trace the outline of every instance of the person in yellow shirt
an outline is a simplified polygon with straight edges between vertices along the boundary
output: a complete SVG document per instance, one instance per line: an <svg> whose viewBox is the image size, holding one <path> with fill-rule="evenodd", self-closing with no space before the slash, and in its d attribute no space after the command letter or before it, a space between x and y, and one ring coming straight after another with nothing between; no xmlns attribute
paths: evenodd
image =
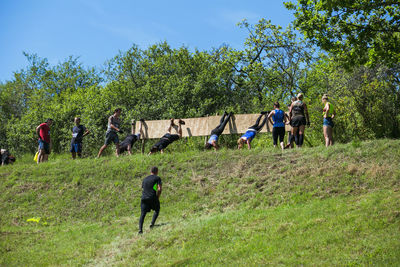
<svg viewBox="0 0 400 267"><path fill-rule="evenodd" d="M322 98L322 101L324 105L323 112L323 130L325 141L326 148L327 147L333 144L333 129L334 125L333 120L336 114L333 104L329 102L328 96L325 93Z"/></svg>

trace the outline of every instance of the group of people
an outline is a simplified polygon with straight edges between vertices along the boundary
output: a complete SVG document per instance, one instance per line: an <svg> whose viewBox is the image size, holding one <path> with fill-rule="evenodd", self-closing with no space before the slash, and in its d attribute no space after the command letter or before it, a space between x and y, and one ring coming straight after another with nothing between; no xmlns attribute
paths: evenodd
<svg viewBox="0 0 400 267"><path fill-rule="evenodd" d="M278 102L274 102L274 110L267 112L261 112L261 115L257 118L256 123L248 128L244 135L239 138L238 145L239 150L246 143L249 149L251 148L250 143L267 122L268 119L273 126L272 134L274 146L277 147L278 138L282 149L292 147L294 141L299 148L303 145L305 125L310 126L310 123L307 106L303 101L303 95L299 94L296 98L292 98L292 102L289 106L289 110L288 114L282 111ZM144 179L142 183L141 212L139 223L139 234L143 234L143 225L146 214L154 209L152 220L150 226L151 230L154 226L160 212L160 203L159 199L162 189L162 184L161 179L158 175L158 167L151 167L151 174ZM324 105L323 112L323 129L325 140L325 146L333 145L332 130L334 126L333 119L336 113L334 107L329 101L327 95L323 95L322 100ZM221 118L220 123L216 128L211 131L211 135L205 146L206 150L211 148L218 149L217 142L219 137L233 114L225 112ZM172 138L170 132L173 125L173 120L171 120L168 133L162 137L160 141L152 147L151 153L158 151L162 151L168 144L182 136L181 127L182 122L180 119L178 131L181 134ZM288 145L284 147L285 125L290 123L291 129ZM264 117L261 123L262 116Z"/></svg>
<svg viewBox="0 0 400 267"><path fill-rule="evenodd" d="M279 102L275 102L273 111L262 111L254 125L250 126L242 136L237 140L238 150L242 148L245 143L249 149L251 149L251 142L268 121L273 125L272 133L274 146L277 147L278 143L278 138L281 149L292 147L294 142L298 148L303 146L305 126L310 126L310 121L307 106L303 101L303 95L298 93L297 98L292 98L292 103L288 106L289 110L288 114L281 110ZM145 178L142 183L141 212L139 223L139 234L143 234L143 225L146 214L152 210L154 210L150 228L154 227L160 211L160 203L159 198L162 191L162 183L161 179L158 175L158 167L152 167L150 171L150 175ZM118 135L123 133L120 127L120 119L121 109L117 108L114 112L108 119L108 122L104 145L100 149L97 156L100 157L105 149L113 142L116 147L116 155L118 156L124 152L132 153L132 147L135 142L140 139L140 134L142 131L144 120L140 118L139 129L135 134L135 124L132 122L131 132L120 144ZM173 142L182 138L182 126L186 123L180 119L175 125L175 120L171 118L166 132L157 143L152 146L148 155L158 152L163 153L165 148ZM51 150L50 128L53 122L50 118L36 128L36 132L38 136L39 152L38 150L37 164L47 160ZM326 146L333 145L332 130L334 126L333 119L335 116L335 110L333 105L329 101L327 95L323 95L322 100L324 105L323 112L323 130ZM70 151L73 159L82 156L82 141L90 132L85 126L80 124L81 120L78 116L74 120L75 125L72 129L72 135ZM205 149L219 149L218 140L234 113L224 112L217 127L212 130L209 138L205 145ZM1 153L2 165L8 164L14 162L15 158L6 150L2 148ZM284 147L285 127L288 123L292 126L289 136L288 144ZM176 130L177 134L172 134L172 129Z"/></svg>
<svg viewBox="0 0 400 267"><path fill-rule="evenodd" d="M251 148L251 142L268 121L273 125L272 133L273 139L273 145L277 148L279 139L280 149L293 148L295 143L298 148L302 146L304 142L304 137L305 127L310 125L310 120L306 103L303 102L303 94L299 93L296 97L292 97L292 102L288 107L290 112L286 113L280 109L279 101L274 103L274 109L270 111L263 111L257 119L254 125L250 126L242 136L237 141L238 149L240 149L246 144L249 150ZM107 130L105 136L105 141L103 145L100 149L97 156L100 157L105 149L113 142L115 146L116 157L125 152L132 155L132 147L135 142L140 139L144 120L140 119L139 130L135 134L135 126L132 122L131 132L121 143L118 134L122 134L123 130L120 127L121 123L120 119L121 109L117 108L114 112L108 119ZM182 138L182 126L186 123L179 118L176 125L174 119L170 119L167 131L156 144L151 147L149 155L159 152L163 153L166 147L175 141ZM47 160L51 150L50 128L53 122L50 118L36 128L39 146L37 161L39 163ZM323 130L326 146L333 145L333 139L332 134L334 125L333 120L335 116L335 110L333 105L329 101L327 95L323 95L322 100L324 105L323 112ZM82 142L84 137L91 133L85 126L80 124L81 119L77 116L74 120L75 125L72 129L72 135L70 151L73 159L82 156ZM205 149L209 149L214 148L216 151L219 147L218 142L219 137L223 132L227 124L232 117L233 113L224 112L217 127L212 130L209 138L205 145ZM288 144L284 146L285 130L285 125L291 125L291 130L289 133ZM174 128L177 134L171 133Z"/></svg>

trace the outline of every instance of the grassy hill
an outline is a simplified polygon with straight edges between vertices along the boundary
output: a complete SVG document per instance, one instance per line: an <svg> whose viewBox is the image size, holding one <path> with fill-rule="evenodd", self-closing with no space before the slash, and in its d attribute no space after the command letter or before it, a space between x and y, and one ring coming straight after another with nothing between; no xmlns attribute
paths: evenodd
<svg viewBox="0 0 400 267"><path fill-rule="evenodd" d="M0 167L0 266L53 265L133 266L238 265L244 266L277 265L400 265L400 140L379 140L369 142L334 146L330 148L318 147L281 151L270 148L247 151L227 150L203 152L169 153L149 157L140 155L96 159L90 158L73 161L66 155L53 156L49 162L38 166L30 158L18 159L17 165ZM158 166L163 183L160 214L155 229L148 229L152 213L148 214L145 221L145 233L141 236L137 235L140 210L141 182L153 165Z"/></svg>

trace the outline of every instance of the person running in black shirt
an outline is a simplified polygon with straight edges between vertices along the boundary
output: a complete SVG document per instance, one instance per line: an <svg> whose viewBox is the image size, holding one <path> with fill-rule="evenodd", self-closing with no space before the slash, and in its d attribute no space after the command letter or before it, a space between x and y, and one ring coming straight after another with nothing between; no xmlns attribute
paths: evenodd
<svg viewBox="0 0 400 267"><path fill-rule="evenodd" d="M139 234L143 234L143 225L146 214L152 210L154 210L153 217L150 226L150 228L154 227L157 218L159 214L160 209L160 205L159 198L161 194L162 190L162 183L161 179L158 175L158 167L151 167L151 175L146 177L143 181L142 184L141 210L141 215L139 221Z"/></svg>
<svg viewBox="0 0 400 267"><path fill-rule="evenodd" d="M77 158L76 157L76 153L81 159L82 155L82 143L83 137L89 134L90 132L85 126L80 124L81 119L78 117L74 117L74 121L76 125L72 128L72 135L71 146L70 151L73 159Z"/></svg>
<svg viewBox="0 0 400 267"><path fill-rule="evenodd" d="M164 150L168 145L182 137L182 130L181 125L185 124L184 120L179 119L178 124L178 128L177 130L178 134L171 134L171 130L174 125L175 127L174 120L175 119L170 119L170 124L167 130L167 133L163 136L161 138L151 149L149 153L149 155L150 155L159 151L163 154Z"/></svg>
<svg viewBox="0 0 400 267"><path fill-rule="evenodd" d="M140 134L142 131L142 124L144 123L144 119L140 119L139 128L139 132L135 134L134 131L135 131L134 124L134 122L132 125L131 134L126 137L120 144L119 146L120 148L120 154L126 151L128 151L128 155L132 155L132 147L135 142L140 139Z"/></svg>
<svg viewBox="0 0 400 267"><path fill-rule="evenodd" d="M205 145L205 149L209 149L213 146L216 151L219 147L217 143L219 137L222 133L226 125L229 121L231 117L233 114L232 112L228 114L227 112L224 112L224 114L221 118L220 123L216 128L211 131L211 135L209 139Z"/></svg>

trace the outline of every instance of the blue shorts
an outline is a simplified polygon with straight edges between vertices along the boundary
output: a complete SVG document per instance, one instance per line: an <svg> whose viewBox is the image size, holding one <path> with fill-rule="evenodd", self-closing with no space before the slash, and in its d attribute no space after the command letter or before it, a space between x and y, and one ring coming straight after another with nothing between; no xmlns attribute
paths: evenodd
<svg viewBox="0 0 400 267"><path fill-rule="evenodd" d="M39 145L39 149L42 150L46 151L45 152L45 154L50 154L50 144L41 139L38 140Z"/></svg>
<svg viewBox="0 0 400 267"><path fill-rule="evenodd" d="M212 144L212 140L213 141L217 142L218 140L218 136L214 134L212 135L211 135L207 143Z"/></svg>
<svg viewBox="0 0 400 267"><path fill-rule="evenodd" d="M77 153L81 153L82 151L82 143L71 143L71 145L70 152L72 153L76 152Z"/></svg>
<svg viewBox="0 0 400 267"><path fill-rule="evenodd" d="M334 124L332 118L324 118L323 121L323 126L329 126L333 128L334 126Z"/></svg>
<svg viewBox="0 0 400 267"><path fill-rule="evenodd" d="M116 132L112 131L108 131L107 133L106 131L105 143L103 144L108 145L112 142L115 144L118 144L119 142L118 134Z"/></svg>
<svg viewBox="0 0 400 267"><path fill-rule="evenodd" d="M245 134L240 137L243 138L243 139L251 141L255 136L256 135L256 131L248 130Z"/></svg>

